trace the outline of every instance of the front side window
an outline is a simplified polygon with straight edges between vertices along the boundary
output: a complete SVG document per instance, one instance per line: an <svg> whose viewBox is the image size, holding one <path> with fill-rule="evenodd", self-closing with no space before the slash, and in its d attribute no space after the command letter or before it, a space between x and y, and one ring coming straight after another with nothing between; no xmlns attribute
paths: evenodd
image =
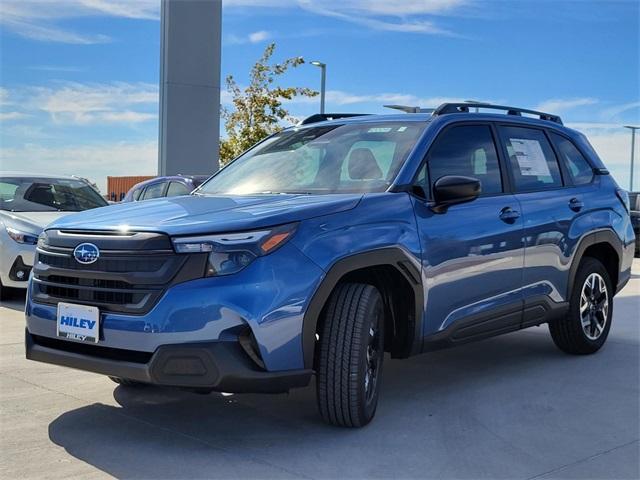
<svg viewBox="0 0 640 480"><path fill-rule="evenodd" d="M140 199L141 194L143 190L143 188L139 188L134 191L132 195L133 200L136 201Z"/></svg>
<svg viewBox="0 0 640 480"><path fill-rule="evenodd" d="M593 169L586 159L571 141L560 135L552 133L550 135L558 153L574 185L581 185L590 183L593 179L594 175Z"/></svg>
<svg viewBox="0 0 640 480"><path fill-rule="evenodd" d="M481 181L481 194L494 194L502 192L502 183L498 157L491 130L488 125L469 125L453 127L445 131L436 140L428 155L428 176L433 184L441 177L451 175L472 177Z"/></svg>
<svg viewBox="0 0 640 480"><path fill-rule="evenodd" d="M522 127L500 127L499 129L502 140L506 147L514 179L516 191L534 191L560 187L563 185L559 166L552 148L543 131L535 129Z"/></svg>
<svg viewBox="0 0 640 480"><path fill-rule="evenodd" d="M150 185L145 188L144 192L141 197L141 200L145 200L157 198L164 196L164 190L167 182L161 182Z"/></svg>
<svg viewBox="0 0 640 480"><path fill-rule="evenodd" d="M180 182L175 182L171 181L169 185L166 196L169 197L180 196L189 194L191 190L187 186Z"/></svg>
<svg viewBox="0 0 640 480"><path fill-rule="evenodd" d="M0 210L19 212L73 211L81 211L104 206L108 204L94 188L81 180L69 179L27 177L5 177L0 180Z"/></svg>
<svg viewBox="0 0 640 480"><path fill-rule="evenodd" d="M404 121L402 122L350 123L288 129L269 138L232 162L198 189L196 194L239 194L303 193L314 194L376 192L384 191L389 187L426 126L424 122Z"/></svg>

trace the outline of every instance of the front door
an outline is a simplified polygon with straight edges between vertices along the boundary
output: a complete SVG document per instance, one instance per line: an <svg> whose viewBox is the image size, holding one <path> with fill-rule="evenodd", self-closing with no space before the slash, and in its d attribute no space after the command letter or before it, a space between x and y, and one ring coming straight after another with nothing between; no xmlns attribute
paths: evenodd
<svg viewBox="0 0 640 480"><path fill-rule="evenodd" d="M482 192L476 200L451 206L443 213L434 212L427 201L414 197L414 204L423 253L423 282L425 290L424 335L435 342L442 337L457 341L464 341L513 330L519 328L522 316L522 271L524 259L522 218L518 201L514 195L505 192L506 177L504 166L500 162L493 129L489 124L455 124L441 132L430 149L417 181L429 197L434 183L444 175L459 175L477 178L481 181ZM424 349L430 349L427 341Z"/></svg>

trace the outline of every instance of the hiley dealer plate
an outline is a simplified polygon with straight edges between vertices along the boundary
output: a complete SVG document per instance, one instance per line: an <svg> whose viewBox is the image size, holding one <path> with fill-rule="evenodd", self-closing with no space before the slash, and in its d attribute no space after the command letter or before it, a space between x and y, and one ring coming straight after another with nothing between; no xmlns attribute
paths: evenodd
<svg viewBox="0 0 640 480"><path fill-rule="evenodd" d="M57 314L57 336L65 338L97 343L99 339L99 310L97 307L64 303L58 303Z"/></svg>

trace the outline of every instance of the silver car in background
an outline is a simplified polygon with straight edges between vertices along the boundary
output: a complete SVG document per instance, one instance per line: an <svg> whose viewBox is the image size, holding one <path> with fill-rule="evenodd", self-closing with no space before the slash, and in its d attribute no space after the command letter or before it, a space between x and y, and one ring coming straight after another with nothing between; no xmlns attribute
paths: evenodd
<svg viewBox="0 0 640 480"><path fill-rule="evenodd" d="M108 205L106 201L87 181L75 177L27 174L0 172L0 299L6 293L7 287L18 288L26 288L33 263L38 236L49 223L64 215Z"/></svg>

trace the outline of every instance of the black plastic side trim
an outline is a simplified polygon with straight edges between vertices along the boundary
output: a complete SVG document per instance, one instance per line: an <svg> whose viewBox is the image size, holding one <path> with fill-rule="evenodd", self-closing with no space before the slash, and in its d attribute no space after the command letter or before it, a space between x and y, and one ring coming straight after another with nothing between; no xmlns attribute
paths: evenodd
<svg viewBox="0 0 640 480"><path fill-rule="evenodd" d="M446 329L424 339L423 348L424 352L447 348L507 333L553 321L565 315L569 307L567 302L555 303L546 295L529 298L525 301L519 301L467 317L453 324Z"/></svg>
<svg viewBox="0 0 640 480"><path fill-rule="evenodd" d="M452 324L444 330L424 338L422 351L426 352L454 346L514 331L520 329L522 321L523 307L522 299L518 301L464 318Z"/></svg>
<svg viewBox="0 0 640 480"><path fill-rule="evenodd" d="M410 254L400 247L388 247L358 254L338 260L328 271L314 295L304 316L302 337L305 368L309 369L313 368L316 339L316 327L323 308L331 293L342 277L351 272L369 267L388 265L398 270L402 276L406 278L413 289L415 302L413 342L410 353L412 355L420 353L422 334L423 300L424 296L422 287L420 271L411 258Z"/></svg>
<svg viewBox="0 0 640 480"><path fill-rule="evenodd" d="M606 229L602 229L588 234L583 237L576 249L570 270L567 291L564 298L570 298L578 267L585 251L591 246L596 244L603 243L610 245L616 252L618 256L618 271L620 274L620 263L623 258L623 253L622 242L612 230ZM620 290L619 284L616 293Z"/></svg>

